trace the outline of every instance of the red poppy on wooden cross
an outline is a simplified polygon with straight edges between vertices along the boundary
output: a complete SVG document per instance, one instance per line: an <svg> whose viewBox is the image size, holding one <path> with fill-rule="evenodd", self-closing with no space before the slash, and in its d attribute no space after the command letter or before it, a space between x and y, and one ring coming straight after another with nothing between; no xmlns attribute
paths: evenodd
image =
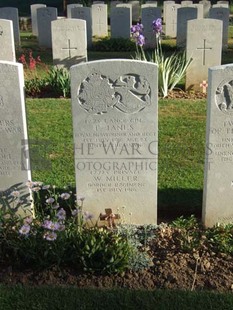
<svg viewBox="0 0 233 310"><path fill-rule="evenodd" d="M205 94L208 86L208 82L206 80L202 80L204 81L200 84L200 87L202 87L203 94L204 92Z"/></svg>

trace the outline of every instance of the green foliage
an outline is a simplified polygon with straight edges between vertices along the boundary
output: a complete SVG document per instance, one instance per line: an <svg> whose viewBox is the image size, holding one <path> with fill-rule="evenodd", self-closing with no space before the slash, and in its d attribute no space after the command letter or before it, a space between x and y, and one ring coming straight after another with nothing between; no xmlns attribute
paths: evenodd
<svg viewBox="0 0 233 310"><path fill-rule="evenodd" d="M92 223L92 215L88 212L82 212L84 197L79 196L75 197L71 191L59 194L55 188L39 182L29 182L27 184L36 197L35 201L35 217L29 215L22 217L16 214L17 208L7 208L8 203L7 195L13 196L13 201L17 207L19 203L23 210L24 204L20 203L21 199L16 191L2 195L0 203L0 264L19 268L20 269L29 268L40 269L65 266L72 266L77 269L81 268L86 271L90 272L107 273L114 273L123 271L127 268L132 249L129 242L113 231L99 228ZM73 204L74 199L77 199L77 204Z"/></svg>
<svg viewBox="0 0 233 310"><path fill-rule="evenodd" d="M128 242L131 246L132 247L132 251L129 260L129 269L131 269L137 271L141 269L150 267L152 263L152 258L151 258L146 250L149 241L154 235L155 229L156 231L157 226L151 225L146 225L139 227L134 225L126 224L122 224L117 227L118 232L124 239L128 240Z"/></svg>
<svg viewBox="0 0 233 310"><path fill-rule="evenodd" d="M186 60L186 52L174 52L171 56L167 56L163 53L162 48L160 41L159 40L157 46L153 53L147 52L144 51L141 45L139 50L137 46L136 58L137 60L153 62L153 63L157 64L158 68L158 89L160 94L163 98L168 96L168 93L174 89L176 85L180 83L185 76L187 70L192 60L192 59Z"/></svg>
<svg viewBox="0 0 233 310"><path fill-rule="evenodd" d="M46 80L47 85L48 85L52 92L56 93L57 96L63 96L64 98L69 97L70 97L70 75L68 70L64 68L54 67L52 67L49 71Z"/></svg>
<svg viewBox="0 0 233 310"><path fill-rule="evenodd" d="M120 52L125 51L123 52L131 51L135 51L135 44L130 39L118 38L111 38L107 37L93 43L92 50L96 51L109 52Z"/></svg>
<svg viewBox="0 0 233 310"><path fill-rule="evenodd" d="M212 228L209 228L206 233L206 237L208 238L210 246L212 247L213 251L218 252L226 253L232 255L233 253L233 224L229 224L227 225L219 225Z"/></svg>
<svg viewBox="0 0 233 310"><path fill-rule="evenodd" d="M31 97L39 97L44 94L44 93L46 90L46 81L43 79L36 77L32 79L25 79L25 90L26 96Z"/></svg>
<svg viewBox="0 0 233 310"><path fill-rule="evenodd" d="M75 253L77 253L77 259L78 263L82 266L84 270L89 272L108 273L115 273L123 271L128 267L129 258L131 255L132 249L128 242L118 234L110 230L102 229L96 227L88 229L84 229L77 239L75 238L72 243L75 247Z"/></svg>

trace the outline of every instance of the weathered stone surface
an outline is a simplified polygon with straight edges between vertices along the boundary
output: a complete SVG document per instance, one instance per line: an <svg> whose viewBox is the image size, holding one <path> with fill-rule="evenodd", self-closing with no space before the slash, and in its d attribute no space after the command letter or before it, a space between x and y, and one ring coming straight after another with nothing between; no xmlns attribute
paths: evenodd
<svg viewBox="0 0 233 310"><path fill-rule="evenodd" d="M44 8L47 6L44 4L33 4L30 6L31 12L31 19L32 31L33 35L38 36L38 32L37 15L37 9L40 8Z"/></svg>
<svg viewBox="0 0 233 310"><path fill-rule="evenodd" d="M0 52L0 61L4 60L5 61L11 61L15 62L15 48L14 39L13 26L13 22L10 20L8 20L0 19L0 47L1 45Z"/></svg>
<svg viewBox="0 0 233 310"><path fill-rule="evenodd" d="M83 194L86 198L85 209L93 214L95 220L107 209L111 208L114 214L121 214L121 219L128 223L141 224L156 223L157 211L157 146L158 137L157 106L158 102L157 93L157 68L155 64L131 60L107 60L91 62L71 67L71 80L72 106L75 152L76 186L78 195Z"/></svg>
<svg viewBox="0 0 233 310"><path fill-rule="evenodd" d="M205 176L203 198L203 221L206 226L212 226L218 223L232 223L233 219L233 210L232 206L233 196L233 115L233 64L221 66L213 67L209 69L209 74L208 103L206 139Z"/></svg>
<svg viewBox="0 0 233 310"><path fill-rule="evenodd" d="M18 9L13 7L4 7L0 8L0 19L5 19L10 20L13 22L14 40L16 44L20 45L20 37L19 22L19 18Z"/></svg>

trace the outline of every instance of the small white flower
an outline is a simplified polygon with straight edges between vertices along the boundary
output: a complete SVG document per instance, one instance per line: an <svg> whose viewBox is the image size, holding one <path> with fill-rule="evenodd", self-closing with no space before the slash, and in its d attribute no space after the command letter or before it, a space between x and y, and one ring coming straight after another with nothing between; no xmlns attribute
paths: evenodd
<svg viewBox="0 0 233 310"><path fill-rule="evenodd" d="M63 193L59 196L64 200L68 200L70 198L70 194L68 193Z"/></svg>
<svg viewBox="0 0 233 310"><path fill-rule="evenodd" d="M20 196L20 192L18 191L13 191L13 193L12 191L10 195L13 197L18 198Z"/></svg>
<svg viewBox="0 0 233 310"><path fill-rule="evenodd" d="M51 197L47 199L46 198L46 203L51 204L53 204L55 200L55 199Z"/></svg>

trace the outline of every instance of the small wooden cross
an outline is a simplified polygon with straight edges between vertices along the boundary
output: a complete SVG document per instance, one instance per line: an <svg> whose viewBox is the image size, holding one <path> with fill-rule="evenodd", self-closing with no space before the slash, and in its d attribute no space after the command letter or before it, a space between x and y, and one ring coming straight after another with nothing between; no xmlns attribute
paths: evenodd
<svg viewBox="0 0 233 310"><path fill-rule="evenodd" d="M202 87L203 94L204 92L205 94L208 86L208 82L206 80L202 80L204 81L200 84L200 87Z"/></svg>
<svg viewBox="0 0 233 310"><path fill-rule="evenodd" d="M108 227L111 228L116 227L116 225L115 220L116 220L120 219L120 215L119 214L115 214L113 213L111 208L107 209L105 209L105 213L103 214L102 212L100 215L100 220L103 221L107 221L108 223Z"/></svg>

